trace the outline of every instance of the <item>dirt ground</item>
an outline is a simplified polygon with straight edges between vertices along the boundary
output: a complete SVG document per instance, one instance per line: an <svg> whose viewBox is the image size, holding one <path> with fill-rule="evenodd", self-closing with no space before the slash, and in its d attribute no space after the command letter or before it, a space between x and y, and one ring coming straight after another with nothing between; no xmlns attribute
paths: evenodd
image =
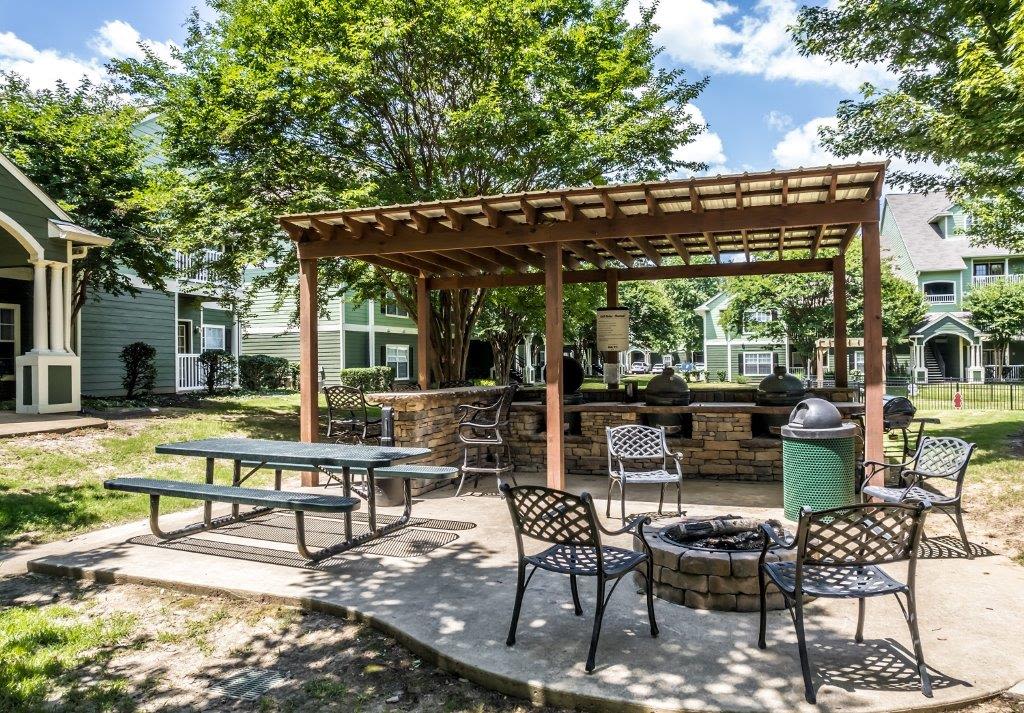
<svg viewBox="0 0 1024 713"><path fill-rule="evenodd" d="M0 615L10 607L67 607L84 623L131 613L133 623L130 631L104 649L84 652L75 663L52 677L43 709L63 711L311 711L449 713L560 713L556 708L532 708L524 702L493 693L424 663L393 641L366 626L323 615L275 605L129 585L82 583L25 575L0 580ZM976 713L1024 713L1024 703L1001 698L964 709ZM258 674L267 678L271 688L248 698L238 697L246 681ZM89 696L90 687L117 681L117 695ZM36 703L4 712L41 710ZM223 690L232 680L240 681L240 689Z"/></svg>

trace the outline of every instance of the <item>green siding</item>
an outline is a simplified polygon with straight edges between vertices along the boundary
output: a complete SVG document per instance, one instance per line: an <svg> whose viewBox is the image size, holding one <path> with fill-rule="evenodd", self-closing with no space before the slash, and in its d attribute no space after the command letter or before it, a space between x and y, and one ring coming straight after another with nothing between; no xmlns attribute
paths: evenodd
<svg viewBox="0 0 1024 713"><path fill-rule="evenodd" d="M368 325L369 321L369 302L360 303L345 302L345 324Z"/></svg>
<svg viewBox="0 0 1024 713"><path fill-rule="evenodd" d="M374 302L375 312L375 327L415 327L415 321L409 316L397 316L384 314L385 303L381 302Z"/></svg>
<svg viewBox="0 0 1024 713"><path fill-rule="evenodd" d="M773 352L775 356L775 364L785 365L786 351L785 345L772 345L740 344L732 344L731 351L732 373L733 379L742 374L742 354L746 352ZM728 373L728 360L729 348L725 345L709 345L705 353L706 370L712 380L718 380L717 372L722 371Z"/></svg>
<svg viewBox="0 0 1024 713"><path fill-rule="evenodd" d="M929 312L948 312L959 311L963 296L963 278L965 271L961 270L951 270L947 271L924 272L919 275L918 282L919 289L924 290L925 283L938 282L951 282L955 284L956 301L952 303L929 304Z"/></svg>
<svg viewBox="0 0 1024 713"><path fill-rule="evenodd" d="M346 368L353 368L369 366L369 336L368 332L350 331L346 330L345 337L345 364Z"/></svg>
<svg viewBox="0 0 1024 713"><path fill-rule="evenodd" d="M905 243L902 238L899 228L887 202L883 211L880 231L880 237L883 247L888 251L892 267L895 273L909 281L914 282L916 278L916 272Z"/></svg>
<svg viewBox="0 0 1024 713"><path fill-rule="evenodd" d="M82 394L94 396L111 396L124 394L121 384L124 370L119 358L121 348L132 342L144 341L157 349L156 363L157 371L156 390L162 392L174 392L175 357L174 296L150 290L143 290L135 297L124 295L116 296L103 293L90 298L81 312L82 336L81 359Z"/></svg>
<svg viewBox="0 0 1024 713"><path fill-rule="evenodd" d="M45 205L13 175L0 166L0 211L4 212L31 234L43 246L45 259L63 262L67 259L66 249L64 241L48 238L47 220L60 218ZM27 264L27 253L22 249L21 259L12 264L19 265ZM8 236L15 247L20 247L20 243L12 236ZM5 254L11 250L8 246L4 254L8 258L12 256ZM5 262L2 266L12 266ZM7 231L1 231L7 236ZM14 256L19 256L15 250Z"/></svg>

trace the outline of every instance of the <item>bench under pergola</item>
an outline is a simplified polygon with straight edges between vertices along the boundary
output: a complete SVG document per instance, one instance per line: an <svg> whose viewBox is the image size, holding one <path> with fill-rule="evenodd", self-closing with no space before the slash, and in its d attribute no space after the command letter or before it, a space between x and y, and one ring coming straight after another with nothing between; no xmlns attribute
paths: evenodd
<svg viewBox="0 0 1024 713"><path fill-rule="evenodd" d="M859 231L863 239L866 459L882 460L883 358L879 205L886 163L858 164L629 184L569 188L283 216L279 221L297 246L299 265L301 439L313 442L318 436L317 261L324 258L356 259L415 277L417 288L417 370L420 387L429 388L429 291L543 285L546 296L546 423L563 424L562 364L564 283L606 282L609 306L616 306L619 281L830 272L834 282L836 387L847 387L845 253ZM548 426L547 431L547 483L552 487L565 488L563 429ZM696 256L710 256L712 262L694 263ZM796 250L810 257L791 257Z"/></svg>

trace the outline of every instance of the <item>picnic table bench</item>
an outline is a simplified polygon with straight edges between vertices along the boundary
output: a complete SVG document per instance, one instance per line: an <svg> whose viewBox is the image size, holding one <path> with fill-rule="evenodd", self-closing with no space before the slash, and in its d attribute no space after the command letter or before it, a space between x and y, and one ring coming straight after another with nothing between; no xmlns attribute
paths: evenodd
<svg viewBox="0 0 1024 713"><path fill-rule="evenodd" d="M292 510L295 514L297 549L300 555L310 561L317 562L338 552L333 547L324 548L314 553L307 547L305 533L305 513L350 513L360 507L357 498L302 492L290 492L205 484L196 484L179 481L133 477L106 480L104 487L110 490L148 494L150 498L150 528L154 535L165 540L174 539L253 518L275 509ZM172 532L164 532L159 525L159 502L161 496L176 497L215 502L254 506L254 510L188 526Z"/></svg>

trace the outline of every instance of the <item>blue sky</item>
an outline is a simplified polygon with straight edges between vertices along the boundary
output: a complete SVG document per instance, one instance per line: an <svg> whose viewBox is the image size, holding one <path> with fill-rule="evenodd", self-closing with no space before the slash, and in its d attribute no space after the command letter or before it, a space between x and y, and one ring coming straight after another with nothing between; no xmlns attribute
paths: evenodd
<svg viewBox="0 0 1024 713"><path fill-rule="evenodd" d="M823 150L817 140L818 127L833 120L839 100L857 95L856 88L865 79L886 84L891 78L879 67L842 67L799 56L785 32L799 5L795 0L761 0L753 2L714 0L662 0L656 18L662 29L657 40L666 48L661 60L665 66L685 68L692 80L708 74L712 81L691 110L709 129L695 142L680 150L680 156L709 163L712 174L817 165L842 161ZM103 63L112 58L138 54L137 41L148 41L158 53L167 53L170 45L183 41L183 23L196 0L46 0L42 1L0 0L0 69L19 71L39 87L52 84L59 77L71 82L83 74L101 79ZM631 0L630 15L636 18L637 4L647 0Z"/></svg>

